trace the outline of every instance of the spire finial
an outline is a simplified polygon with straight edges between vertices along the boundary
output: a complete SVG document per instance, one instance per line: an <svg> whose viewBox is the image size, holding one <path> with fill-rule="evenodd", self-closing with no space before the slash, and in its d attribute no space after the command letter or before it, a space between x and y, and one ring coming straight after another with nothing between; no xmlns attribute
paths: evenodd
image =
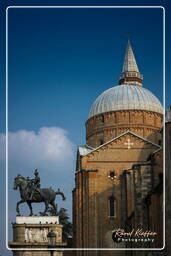
<svg viewBox="0 0 171 256"><path fill-rule="evenodd" d="M120 84L124 84L135 85L142 86L142 83L143 77L140 73L136 62L134 54L132 48L131 43L129 38L126 50L124 62L122 72L120 76L119 83Z"/></svg>

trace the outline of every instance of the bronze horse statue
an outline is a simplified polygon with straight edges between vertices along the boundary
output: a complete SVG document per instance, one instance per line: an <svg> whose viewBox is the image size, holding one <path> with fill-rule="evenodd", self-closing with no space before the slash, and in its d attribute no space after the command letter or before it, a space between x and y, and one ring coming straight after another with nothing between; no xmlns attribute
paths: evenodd
<svg viewBox="0 0 171 256"><path fill-rule="evenodd" d="M33 214L32 203L39 203L44 202L45 204L45 209L43 213L40 214L42 215L47 215L47 212L49 208L49 204L51 205L55 213L57 214L57 208L55 202L56 195L61 195L63 200L65 200L66 199L63 192L61 192L58 188L58 191L55 191L51 188L40 188L40 192L36 191L34 193L31 199L30 196L30 185L27 179L24 177L20 175L16 175L18 176L14 179L14 185L13 189L15 189L15 190L19 188L21 200L18 203L17 201L16 210L18 215L20 216L20 214L19 205L26 202L29 207L30 211L30 216L34 215Z"/></svg>

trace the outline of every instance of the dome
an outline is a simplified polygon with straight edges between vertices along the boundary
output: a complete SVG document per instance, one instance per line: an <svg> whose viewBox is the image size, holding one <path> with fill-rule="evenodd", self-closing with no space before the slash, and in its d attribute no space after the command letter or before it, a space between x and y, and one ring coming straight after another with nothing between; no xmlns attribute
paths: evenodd
<svg viewBox="0 0 171 256"><path fill-rule="evenodd" d="M112 111L127 110L141 110L150 111L158 113L163 114L163 108L160 102L154 94L149 91L149 90L139 86L129 85L124 84L122 85L116 86L109 89L105 91L96 99L91 108L88 118L92 118L91 117L99 114L108 112Z"/></svg>

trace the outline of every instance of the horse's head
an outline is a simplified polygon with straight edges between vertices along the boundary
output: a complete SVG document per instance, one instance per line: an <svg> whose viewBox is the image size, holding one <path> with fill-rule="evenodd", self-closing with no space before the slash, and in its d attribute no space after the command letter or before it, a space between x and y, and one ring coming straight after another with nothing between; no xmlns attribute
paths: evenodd
<svg viewBox="0 0 171 256"><path fill-rule="evenodd" d="M14 183L13 189L15 190L19 188L17 187L21 187L19 186L24 182L25 178L22 176L18 174L16 178L15 176Z"/></svg>
<svg viewBox="0 0 171 256"><path fill-rule="evenodd" d="M60 191L59 187L56 193L57 195L61 195L62 197L62 199L63 201L67 199L66 198L63 192L61 191Z"/></svg>
<svg viewBox="0 0 171 256"><path fill-rule="evenodd" d="M66 198L63 192L61 192L62 200L65 201L66 199Z"/></svg>

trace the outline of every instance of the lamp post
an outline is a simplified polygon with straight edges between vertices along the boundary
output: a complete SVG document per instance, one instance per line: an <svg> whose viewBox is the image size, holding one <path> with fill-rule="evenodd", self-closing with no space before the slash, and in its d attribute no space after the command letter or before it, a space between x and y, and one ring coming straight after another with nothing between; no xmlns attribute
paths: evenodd
<svg viewBox="0 0 171 256"><path fill-rule="evenodd" d="M54 233L52 229L48 234L47 236L48 240L48 248L52 248L50 249L55 248L56 244L56 236L55 231ZM50 255L53 256L53 254L54 250L50 250Z"/></svg>

